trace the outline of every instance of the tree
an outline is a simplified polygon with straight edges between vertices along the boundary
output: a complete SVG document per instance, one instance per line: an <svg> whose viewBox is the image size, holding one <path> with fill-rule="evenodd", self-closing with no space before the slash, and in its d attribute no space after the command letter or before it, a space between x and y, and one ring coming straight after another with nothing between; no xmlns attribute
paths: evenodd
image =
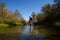
<svg viewBox="0 0 60 40"><path fill-rule="evenodd" d="M3 12L4 7L5 9L6 4L3 2L0 3L0 7L1 13L0 13L2 17L4 13Z"/></svg>
<svg viewBox="0 0 60 40"><path fill-rule="evenodd" d="M41 14L37 14L36 19L37 17L38 21L40 21L44 20L45 16L46 15L39 13Z"/></svg>
<svg viewBox="0 0 60 40"><path fill-rule="evenodd" d="M60 4L60 0L55 0L53 1L57 4Z"/></svg>
<svg viewBox="0 0 60 40"><path fill-rule="evenodd" d="M31 15L34 19L36 17L36 13L34 12L33 11Z"/></svg>
<svg viewBox="0 0 60 40"><path fill-rule="evenodd" d="M1 2L0 5L0 9L2 9L7 5L3 2Z"/></svg>
<svg viewBox="0 0 60 40"><path fill-rule="evenodd" d="M19 16L19 12L20 13L16 8L15 13L16 14L14 15Z"/></svg>
<svg viewBox="0 0 60 40"><path fill-rule="evenodd" d="M18 19L18 20L22 20L23 18L20 12L18 12L20 11L16 9L15 12L15 14Z"/></svg>
<svg viewBox="0 0 60 40"><path fill-rule="evenodd" d="M45 20L44 18L44 23L47 25L52 26L54 22L60 20L60 7L59 9L60 6L57 4L53 4L51 5L49 4L45 5L42 7L42 14L43 12L46 16Z"/></svg>
<svg viewBox="0 0 60 40"><path fill-rule="evenodd" d="M51 10L51 5L49 4L47 4L42 7L42 11L44 14L48 14Z"/></svg>
<svg viewBox="0 0 60 40"><path fill-rule="evenodd" d="M2 17L3 15L3 9L4 9L6 5L3 1L1 4L0 2L0 9L2 10L1 14L2 12Z"/></svg>
<svg viewBox="0 0 60 40"><path fill-rule="evenodd" d="M54 4L55 3L57 7L56 10L59 11L60 11L60 0L54 0Z"/></svg>

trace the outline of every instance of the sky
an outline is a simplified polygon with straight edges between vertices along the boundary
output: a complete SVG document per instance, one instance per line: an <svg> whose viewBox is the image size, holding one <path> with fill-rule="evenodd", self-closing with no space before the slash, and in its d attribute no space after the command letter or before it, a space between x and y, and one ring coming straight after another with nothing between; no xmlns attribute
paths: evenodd
<svg viewBox="0 0 60 40"><path fill-rule="evenodd" d="M32 12L36 12L37 14L37 12L40 13L41 11L41 7L45 4L53 4L54 3L53 0L0 0L0 2L5 2L6 4L6 8L10 10L15 11L17 9L18 9L26 21L27 20L29 19L29 16L31 16Z"/></svg>

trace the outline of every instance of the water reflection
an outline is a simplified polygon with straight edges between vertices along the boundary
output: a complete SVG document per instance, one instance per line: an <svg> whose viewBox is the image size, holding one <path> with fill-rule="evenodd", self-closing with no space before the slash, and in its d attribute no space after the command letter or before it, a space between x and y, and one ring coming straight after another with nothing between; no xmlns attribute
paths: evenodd
<svg viewBox="0 0 60 40"><path fill-rule="evenodd" d="M39 33L37 29L36 32L37 35Z"/></svg>
<svg viewBox="0 0 60 40"><path fill-rule="evenodd" d="M28 26L25 26L24 30L21 36L21 39L19 40L43 40L43 37L40 36L38 30L35 31L35 35L31 34L33 35L30 35L31 30L33 34L34 30L32 25L31 27L27 25Z"/></svg>
<svg viewBox="0 0 60 40"><path fill-rule="evenodd" d="M0 40L45 40L47 38L47 40L50 40L51 39L55 40L55 39L57 40L60 39L60 37L58 37L54 35L58 35L58 34L56 34L58 32L56 31L55 30L53 31L52 29L49 28L43 28L40 26L40 28L38 29L37 27L35 30L34 26L32 26L30 27L29 25L25 26L23 28L18 27L18 33L16 32L17 34L14 33L10 33L10 31L14 32L11 30L11 28L9 28L9 30L7 30L7 29L5 30L6 32L5 34L0 34ZM16 29L16 28L12 28L12 29ZM7 33L7 31L9 31L9 33ZM16 31L16 30L13 30ZM21 29L23 29L21 30ZM22 32L20 33L20 32ZM53 35L51 36L51 35ZM46 37L46 36L48 36ZM31 29L32 28L32 29ZM9 30L10 30L10 31ZM32 31L32 32L31 32ZM7 34L6 33L7 33ZM32 33L32 34L31 33ZM50 36L49 36L50 35ZM57 37L57 38L56 37Z"/></svg>
<svg viewBox="0 0 60 40"><path fill-rule="evenodd" d="M29 34L30 30L30 26L26 25L28 26L25 26L25 27L22 34L26 35Z"/></svg>

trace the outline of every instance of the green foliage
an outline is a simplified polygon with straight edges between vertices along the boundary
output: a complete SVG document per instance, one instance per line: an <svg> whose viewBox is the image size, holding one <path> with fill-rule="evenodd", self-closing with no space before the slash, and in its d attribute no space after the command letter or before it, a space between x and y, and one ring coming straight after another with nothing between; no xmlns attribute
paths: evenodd
<svg viewBox="0 0 60 40"><path fill-rule="evenodd" d="M1 23L0 26L0 28L5 28L10 26L7 24Z"/></svg>
<svg viewBox="0 0 60 40"><path fill-rule="evenodd" d="M3 2L0 3L0 8L2 9L7 5Z"/></svg>
<svg viewBox="0 0 60 40"><path fill-rule="evenodd" d="M55 26L60 27L60 21L55 21L54 23L53 21L53 26Z"/></svg>
<svg viewBox="0 0 60 40"><path fill-rule="evenodd" d="M33 11L31 15L33 18L36 17L36 13L34 12Z"/></svg>
<svg viewBox="0 0 60 40"><path fill-rule="evenodd" d="M24 23L26 23L21 20L24 18L22 16L18 10L15 11L15 13L5 8L6 4L4 2L0 3L0 26L2 26L2 25L9 25L9 27L12 27L12 26L21 26L21 25L25 25ZM5 9L4 9L5 8Z"/></svg>
<svg viewBox="0 0 60 40"><path fill-rule="evenodd" d="M36 15L36 17L38 21L36 24L39 25L41 25L53 27L54 26L55 27L59 27L60 25L60 7L59 10L58 9L59 6L56 4L51 4L53 5L47 4L43 6L42 9L42 15L41 13Z"/></svg>
<svg viewBox="0 0 60 40"><path fill-rule="evenodd" d="M3 18L0 18L0 23L3 23L4 22Z"/></svg>
<svg viewBox="0 0 60 40"><path fill-rule="evenodd" d="M20 26L21 24L22 26L26 25L26 21L25 20L21 20L20 22Z"/></svg>

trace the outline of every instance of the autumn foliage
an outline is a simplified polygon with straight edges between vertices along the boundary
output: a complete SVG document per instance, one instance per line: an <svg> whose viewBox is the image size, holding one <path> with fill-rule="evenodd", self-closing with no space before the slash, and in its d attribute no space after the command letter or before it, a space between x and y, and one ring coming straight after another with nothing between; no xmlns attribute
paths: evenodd
<svg viewBox="0 0 60 40"><path fill-rule="evenodd" d="M10 10L5 7L7 5L4 3L0 3L0 25L2 23L10 25L14 25L14 26L18 25L22 25L20 24L24 25L23 22L24 24L23 20L24 20L20 13L19 14L18 10L14 12Z"/></svg>

